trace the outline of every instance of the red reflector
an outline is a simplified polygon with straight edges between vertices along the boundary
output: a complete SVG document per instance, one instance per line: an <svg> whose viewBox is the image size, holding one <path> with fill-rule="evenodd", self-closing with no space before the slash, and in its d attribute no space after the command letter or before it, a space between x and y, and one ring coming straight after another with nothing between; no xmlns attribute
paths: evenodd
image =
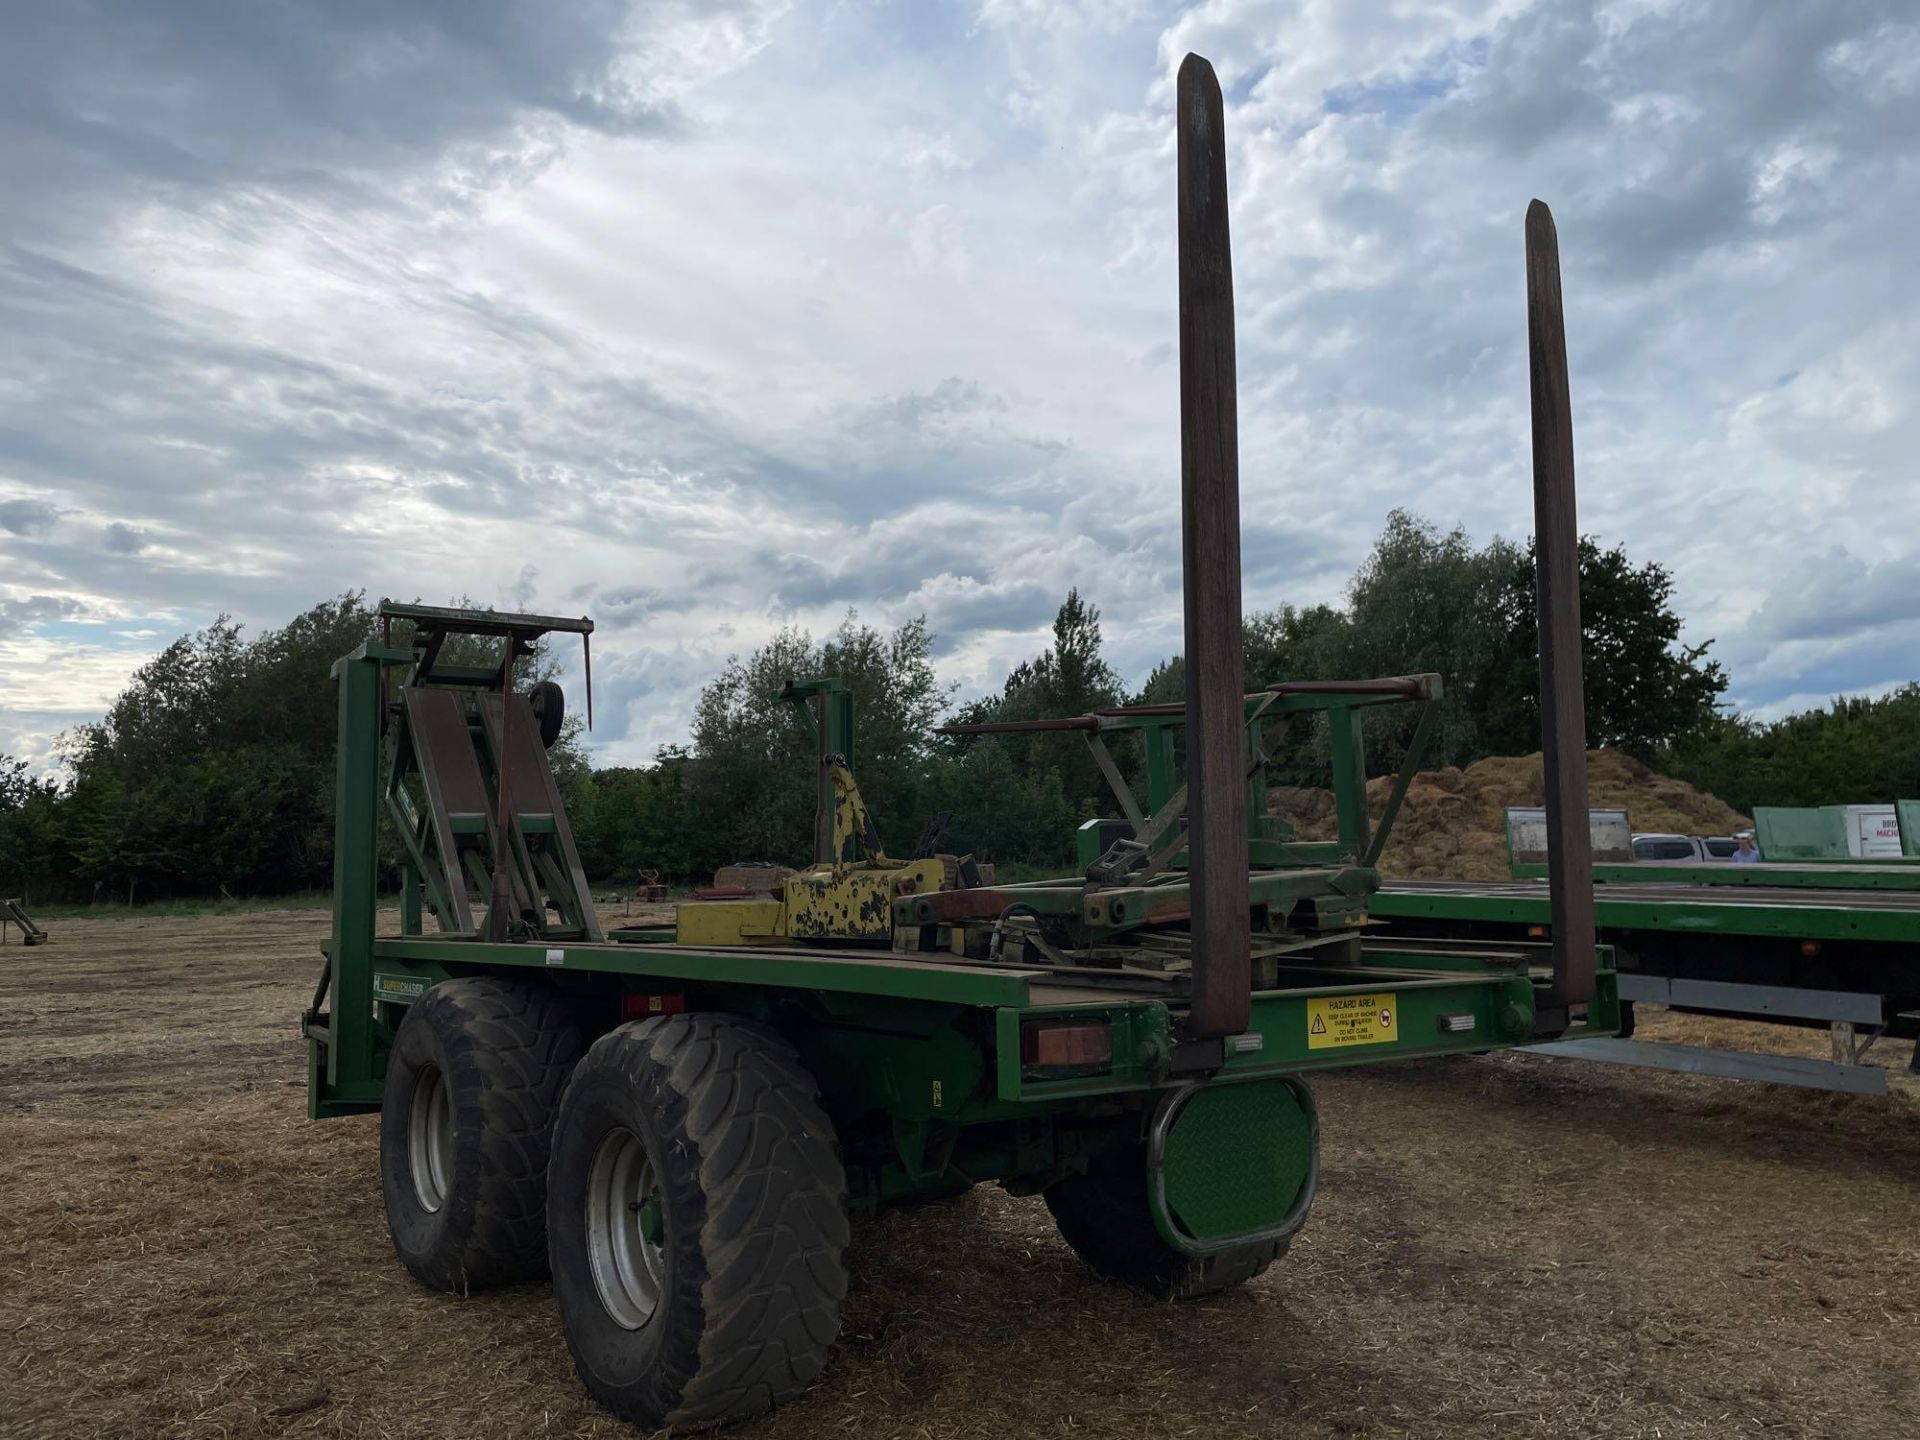
<svg viewBox="0 0 1920 1440"><path fill-rule="evenodd" d="M683 1013L685 1009L684 995L675 994L669 995L628 992L622 995L620 1003L620 1017L623 1022L659 1015L670 1015Z"/></svg>
<svg viewBox="0 0 1920 1440"><path fill-rule="evenodd" d="M1026 1022L1022 1028L1022 1057L1024 1065L1039 1069L1109 1067L1112 1059L1112 1033L1110 1021L1102 1020L1090 1022Z"/></svg>

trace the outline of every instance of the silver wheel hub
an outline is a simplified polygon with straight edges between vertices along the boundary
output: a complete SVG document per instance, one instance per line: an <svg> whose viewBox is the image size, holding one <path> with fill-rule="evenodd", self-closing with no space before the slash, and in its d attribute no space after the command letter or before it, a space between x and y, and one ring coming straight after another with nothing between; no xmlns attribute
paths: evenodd
<svg viewBox="0 0 1920 1440"><path fill-rule="evenodd" d="M599 1144L590 1169L586 1199L586 1231L589 1263L597 1292L609 1316L624 1329L637 1330L646 1324L659 1306L665 1267L664 1209L660 1183L639 1136L623 1128L610 1131Z"/></svg>
<svg viewBox="0 0 1920 1440"><path fill-rule="evenodd" d="M443 1073L436 1067L429 1067L423 1072L414 1094L408 1131L409 1168L417 1200L428 1213L437 1213L445 1204L452 1174L454 1142L449 1091Z"/></svg>

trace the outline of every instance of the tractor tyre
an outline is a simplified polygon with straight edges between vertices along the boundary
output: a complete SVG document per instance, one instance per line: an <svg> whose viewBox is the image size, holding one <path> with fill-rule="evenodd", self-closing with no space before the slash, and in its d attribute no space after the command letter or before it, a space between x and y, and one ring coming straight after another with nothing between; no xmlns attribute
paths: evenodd
<svg viewBox="0 0 1920 1440"><path fill-rule="evenodd" d="M764 1026L721 1014L686 1014L631 1022L598 1039L579 1064L561 1102L549 1172L550 1261L564 1331L580 1377L594 1398L618 1416L649 1428L698 1429L764 1413L804 1389L819 1373L838 1330L847 1277L842 1257L849 1235L844 1172L831 1123L817 1101L817 1085L786 1041Z"/></svg>
<svg viewBox="0 0 1920 1440"><path fill-rule="evenodd" d="M546 1276L546 1174L553 1122L564 1085L584 1048L584 1038L558 997L546 986L470 977L435 984L407 1011L389 1057L381 1113L381 1168L386 1213L395 1250L411 1272L432 1289L462 1293Z"/></svg>
<svg viewBox="0 0 1920 1440"><path fill-rule="evenodd" d="M1283 1239L1203 1257L1187 1256L1176 1250L1161 1236L1148 1207L1145 1151L1132 1149L1097 1159L1087 1173L1065 1177L1042 1192L1062 1238L1101 1279L1126 1284L1162 1300L1191 1301L1226 1291L1256 1278L1287 1251L1289 1240Z"/></svg>

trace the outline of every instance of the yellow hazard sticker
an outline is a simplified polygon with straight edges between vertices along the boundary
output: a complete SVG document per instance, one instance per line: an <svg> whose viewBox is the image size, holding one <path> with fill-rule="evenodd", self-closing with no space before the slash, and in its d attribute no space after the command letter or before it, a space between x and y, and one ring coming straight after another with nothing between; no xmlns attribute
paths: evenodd
<svg viewBox="0 0 1920 1440"><path fill-rule="evenodd" d="M1394 1042L1398 1037L1398 997L1390 992L1309 999L1307 1003L1308 1046L1310 1050Z"/></svg>

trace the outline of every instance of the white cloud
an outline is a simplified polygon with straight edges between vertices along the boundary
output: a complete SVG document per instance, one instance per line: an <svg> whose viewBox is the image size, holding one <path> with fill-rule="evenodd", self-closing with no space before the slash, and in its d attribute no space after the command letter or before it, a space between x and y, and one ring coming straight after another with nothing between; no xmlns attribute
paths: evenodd
<svg viewBox="0 0 1920 1440"><path fill-rule="evenodd" d="M1746 704L1902 679L1905 587L1914 576L1920 344L1904 246L1920 210L1905 140L1920 123L1920 44L1896 4L1756 9L1732 0L1646 2L1215 0L1200 5L983 3L970 13L896 4L560 5L536 28L477 9L471 34L440 30L444 11L339 21L300 49L266 11L217 42L191 10L154 22L137 65L114 18L73 7L21 30L0 70L16 94L0 153L0 594L76 606L111 627L76 661L65 614L22 610L0 652L0 747L42 755L48 732L96 710L161 639L226 612L260 627L341 589L593 609L601 621L602 754L630 762L681 736L700 681L787 621L827 630L850 606L885 624L924 610L942 633L942 671L975 692L1042 643L1050 607L1073 584L1102 608L1114 658L1134 678L1178 643L1171 75L1188 47L1211 54L1229 91L1249 602L1333 600L1392 504L1516 537L1529 527L1519 221L1531 194L1554 202L1564 249L1585 526L1673 569L1693 639L1716 635ZM421 26L404 76L368 79L386 25Z"/></svg>

